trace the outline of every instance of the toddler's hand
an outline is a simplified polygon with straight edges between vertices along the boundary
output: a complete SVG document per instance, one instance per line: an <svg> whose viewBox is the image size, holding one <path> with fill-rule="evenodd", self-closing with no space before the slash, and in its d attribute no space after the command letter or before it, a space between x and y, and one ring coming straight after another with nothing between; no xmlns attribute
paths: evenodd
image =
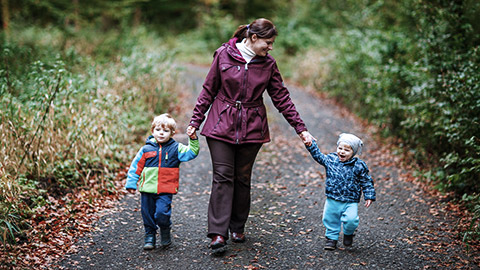
<svg viewBox="0 0 480 270"><path fill-rule="evenodd" d="M308 146L311 146L313 141L317 141L316 140L308 131L304 131L299 134L299 135L302 140L303 143Z"/></svg>
<svg viewBox="0 0 480 270"><path fill-rule="evenodd" d="M371 205L373 201L371 200L366 200L365 203L365 207L367 208Z"/></svg>
<svg viewBox="0 0 480 270"><path fill-rule="evenodd" d="M196 128L191 126L189 126L188 125L187 130L186 132L188 136L192 139L196 139L198 138L196 134Z"/></svg>

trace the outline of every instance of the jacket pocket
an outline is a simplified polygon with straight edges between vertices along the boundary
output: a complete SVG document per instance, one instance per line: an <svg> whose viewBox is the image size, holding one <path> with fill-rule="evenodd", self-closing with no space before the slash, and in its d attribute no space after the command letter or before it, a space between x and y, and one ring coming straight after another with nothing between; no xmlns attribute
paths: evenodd
<svg viewBox="0 0 480 270"><path fill-rule="evenodd" d="M234 125L234 115L231 115L233 110L231 110L232 106L227 103L220 100L216 99L213 104L208 114L208 116L203 129L202 134L206 136L210 136L218 138L222 138L228 140L233 141L235 136Z"/></svg>
<svg viewBox="0 0 480 270"><path fill-rule="evenodd" d="M221 71L224 72L225 72L233 68L237 71L240 71L241 67L238 65L224 64L220 64L221 66Z"/></svg>
<svg viewBox="0 0 480 270"><path fill-rule="evenodd" d="M222 110L220 112L218 116L218 118L216 122L214 128L213 126L212 132L216 130L220 123L222 119L222 117L226 112L226 110L231 106L228 104L226 104Z"/></svg>
<svg viewBox="0 0 480 270"><path fill-rule="evenodd" d="M226 63L224 64L220 64L221 74L221 80L222 88L224 88L226 92L232 94L231 96L233 97L236 90L237 91L242 87L244 78L244 73L242 67L239 65L234 65Z"/></svg>
<svg viewBox="0 0 480 270"><path fill-rule="evenodd" d="M247 121L245 139L250 140L257 140L261 139L261 140L265 139L268 128L265 105L253 108L249 108L247 117Z"/></svg>

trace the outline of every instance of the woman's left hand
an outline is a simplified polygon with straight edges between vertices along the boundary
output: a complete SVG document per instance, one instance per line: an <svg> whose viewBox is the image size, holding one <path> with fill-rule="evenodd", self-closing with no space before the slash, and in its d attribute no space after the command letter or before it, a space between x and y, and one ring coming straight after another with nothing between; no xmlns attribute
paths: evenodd
<svg viewBox="0 0 480 270"><path fill-rule="evenodd" d="M304 131L299 134L299 135L302 140L303 143L308 146L311 146L312 142L317 140L307 131Z"/></svg>

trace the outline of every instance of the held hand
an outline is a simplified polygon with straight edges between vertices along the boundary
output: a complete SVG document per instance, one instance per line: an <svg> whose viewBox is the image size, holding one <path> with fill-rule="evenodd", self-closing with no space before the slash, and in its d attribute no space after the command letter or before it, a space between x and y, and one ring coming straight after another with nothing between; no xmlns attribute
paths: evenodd
<svg viewBox="0 0 480 270"><path fill-rule="evenodd" d="M188 136L192 139L197 139L196 130L196 128L192 126L188 126L186 132Z"/></svg>
<svg viewBox="0 0 480 270"><path fill-rule="evenodd" d="M303 143L308 146L311 146L313 141L317 141L316 140L308 131L304 131L299 134L299 135L302 140Z"/></svg>
<svg viewBox="0 0 480 270"><path fill-rule="evenodd" d="M365 207L367 208L371 205L373 201L371 200L366 200L365 203Z"/></svg>
<svg viewBox="0 0 480 270"><path fill-rule="evenodd" d="M136 190L134 189L128 188L127 191L131 194L135 194Z"/></svg>

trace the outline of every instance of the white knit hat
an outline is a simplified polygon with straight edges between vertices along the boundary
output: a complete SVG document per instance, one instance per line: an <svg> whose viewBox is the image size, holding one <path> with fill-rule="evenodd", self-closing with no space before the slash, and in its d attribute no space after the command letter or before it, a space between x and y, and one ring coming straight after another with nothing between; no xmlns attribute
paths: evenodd
<svg viewBox="0 0 480 270"><path fill-rule="evenodd" d="M337 146L341 143L339 142L343 142L347 144L352 147L353 152L353 156L355 156L358 152L358 155L360 155L362 151L363 143L361 139L356 136L352 134L347 133L343 133L339 135L339 138L337 142Z"/></svg>

